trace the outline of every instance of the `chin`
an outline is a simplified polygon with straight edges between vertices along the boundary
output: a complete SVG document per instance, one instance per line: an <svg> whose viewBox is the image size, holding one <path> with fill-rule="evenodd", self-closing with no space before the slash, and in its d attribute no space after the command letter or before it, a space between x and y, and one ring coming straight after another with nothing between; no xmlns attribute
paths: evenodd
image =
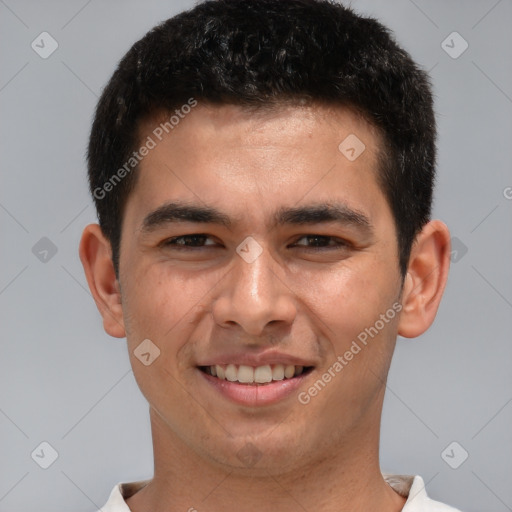
<svg viewBox="0 0 512 512"><path fill-rule="evenodd" d="M203 454L211 460L230 471L245 473L250 472L255 476L265 476L282 474L292 469L303 465L304 460L311 460L305 455L304 438L296 434L279 433L274 430L251 435L239 436L233 438L225 437L209 443L204 448ZM298 442L299 438L303 440Z"/></svg>

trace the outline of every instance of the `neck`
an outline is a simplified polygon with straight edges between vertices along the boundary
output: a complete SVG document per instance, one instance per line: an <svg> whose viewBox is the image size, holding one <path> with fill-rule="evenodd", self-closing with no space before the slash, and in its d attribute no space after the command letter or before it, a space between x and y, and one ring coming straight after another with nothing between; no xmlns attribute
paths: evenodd
<svg viewBox="0 0 512 512"><path fill-rule="evenodd" d="M277 472L266 469L244 469L222 466L199 455L174 435L170 428L151 407L150 411L155 465L153 478L149 484L126 501L132 512L142 512L148 510L178 510L206 512L218 512L230 509L235 504L246 512L277 509L281 512L295 512L299 510L321 510L325 512L352 512L360 510L378 510L382 512L400 512L406 500L397 494L384 480L379 468L378 455L379 422L372 424L366 432L360 425L357 433L345 442L338 452L318 460L311 459L289 470Z"/></svg>

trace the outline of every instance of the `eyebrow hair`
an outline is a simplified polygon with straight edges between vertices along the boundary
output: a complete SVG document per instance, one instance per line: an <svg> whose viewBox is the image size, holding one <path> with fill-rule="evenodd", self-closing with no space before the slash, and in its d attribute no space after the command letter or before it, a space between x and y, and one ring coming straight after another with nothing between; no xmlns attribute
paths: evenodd
<svg viewBox="0 0 512 512"><path fill-rule="evenodd" d="M274 216L274 225L287 224L311 224L325 222L337 222L354 226L362 229L370 233L373 231L373 227L368 216L362 212L351 208L343 203L335 203L333 204L321 203L301 207L287 208L281 208Z"/></svg>
<svg viewBox="0 0 512 512"><path fill-rule="evenodd" d="M143 221L141 230L144 232L150 232L170 222L176 222L213 223L222 225L229 228L232 224L231 219L225 214L213 207L206 207L195 205L189 205L176 202L169 202L159 207L147 215Z"/></svg>
<svg viewBox="0 0 512 512"><path fill-rule="evenodd" d="M369 233L373 233L373 227L368 217L360 211L353 209L342 203L327 204L320 203L298 207L282 207L272 216L272 227L288 224L300 225L330 222L337 222L357 227ZM149 213L143 220L141 232L151 232L169 223L174 222L210 223L221 225L230 228L235 221L214 207L185 204L178 202L169 202Z"/></svg>

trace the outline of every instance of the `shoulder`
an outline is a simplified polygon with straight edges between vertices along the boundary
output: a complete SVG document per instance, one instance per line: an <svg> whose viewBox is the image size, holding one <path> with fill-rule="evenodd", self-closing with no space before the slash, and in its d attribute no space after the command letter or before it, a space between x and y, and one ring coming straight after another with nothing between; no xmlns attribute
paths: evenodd
<svg viewBox="0 0 512 512"><path fill-rule="evenodd" d="M141 481L124 483L120 482L114 486L106 503L98 512L131 512L125 500L144 487L151 480L145 480Z"/></svg>
<svg viewBox="0 0 512 512"><path fill-rule="evenodd" d="M382 474L385 480L399 495L408 498L401 512L461 512L461 511L448 505L442 503L431 499L427 494L424 482L421 476L386 474Z"/></svg>

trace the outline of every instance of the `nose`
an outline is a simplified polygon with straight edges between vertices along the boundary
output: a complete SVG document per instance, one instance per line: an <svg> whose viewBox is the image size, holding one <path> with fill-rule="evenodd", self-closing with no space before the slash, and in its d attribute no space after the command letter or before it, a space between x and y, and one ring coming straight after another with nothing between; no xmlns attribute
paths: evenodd
<svg viewBox="0 0 512 512"><path fill-rule="evenodd" d="M248 334L254 336L261 336L271 325L277 328L291 325L296 317L295 295L285 282L278 264L266 248L254 261L247 261L235 253L234 257L234 267L222 281L219 294L214 302L212 309L213 317L218 326L225 327L239 326Z"/></svg>

